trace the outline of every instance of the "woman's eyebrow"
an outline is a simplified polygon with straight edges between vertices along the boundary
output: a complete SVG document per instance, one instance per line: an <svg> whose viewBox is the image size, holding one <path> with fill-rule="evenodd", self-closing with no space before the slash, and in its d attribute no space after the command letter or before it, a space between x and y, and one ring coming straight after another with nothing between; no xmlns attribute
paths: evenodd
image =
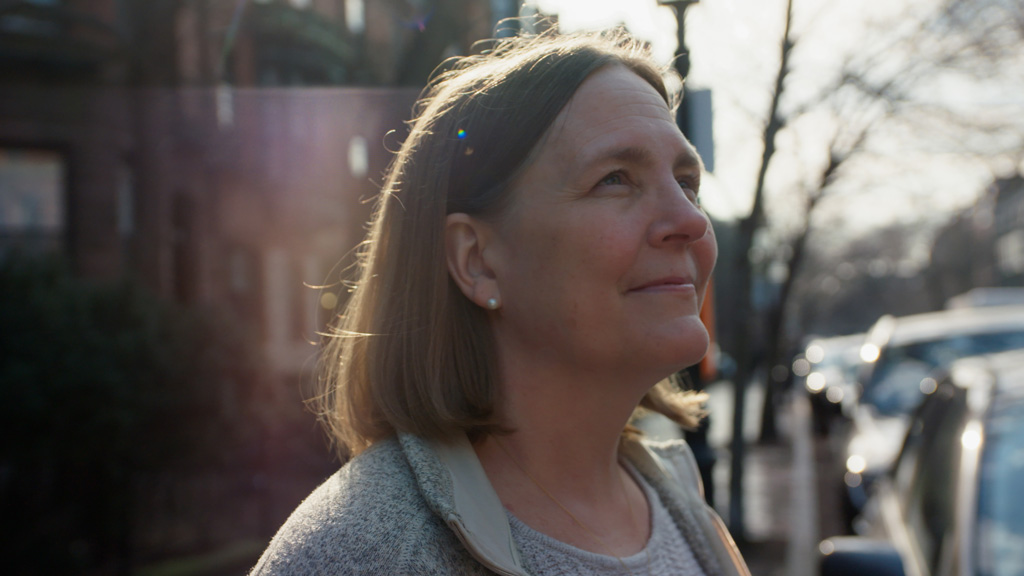
<svg viewBox="0 0 1024 576"><path fill-rule="evenodd" d="M624 163L644 165L653 163L654 155L649 148L634 146L628 146L605 151L600 151L589 158L582 164L586 166L609 160L616 160ZM700 168L702 163L698 156L688 147L679 154L673 163L673 168Z"/></svg>
<svg viewBox="0 0 1024 576"><path fill-rule="evenodd" d="M653 163L653 153L648 149L636 146L627 146L623 147L598 150L592 153L584 155L583 160L579 165L584 169L611 161L615 161L626 164L636 164L643 165Z"/></svg>
<svg viewBox="0 0 1024 576"><path fill-rule="evenodd" d="M607 157L627 163L636 164L648 164L653 162L653 154L646 148L632 146L615 150Z"/></svg>

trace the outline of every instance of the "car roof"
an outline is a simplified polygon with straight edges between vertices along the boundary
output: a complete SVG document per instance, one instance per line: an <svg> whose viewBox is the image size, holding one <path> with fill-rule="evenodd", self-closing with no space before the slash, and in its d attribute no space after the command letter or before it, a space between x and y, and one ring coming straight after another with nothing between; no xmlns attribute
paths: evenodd
<svg viewBox="0 0 1024 576"><path fill-rule="evenodd" d="M1016 329L1024 331L1024 306L1002 306L998 307L954 309L894 318L889 317L891 331L887 344L897 345L937 339L946 336L966 335L990 332L1002 332Z"/></svg>
<svg viewBox="0 0 1024 576"><path fill-rule="evenodd" d="M990 306L1024 305L1024 287L980 287L950 298L946 303L946 309Z"/></svg>
<svg viewBox="0 0 1024 576"><path fill-rule="evenodd" d="M1018 400L1024 398L1024 350L1015 350L1010 352L990 356L990 367L996 379L995 394L1000 400L1008 400L1012 398Z"/></svg>
<svg viewBox="0 0 1024 576"><path fill-rule="evenodd" d="M836 336L823 336L815 337L809 340L806 347L817 345L823 347L826 351L830 350L846 348L852 346L860 346L865 340L866 334L862 333Z"/></svg>
<svg viewBox="0 0 1024 576"><path fill-rule="evenodd" d="M999 403L1012 400L1017 401L1024 399L1024 348L993 354L964 358L954 362L949 369L954 385L966 388L976 387L980 384L988 389L986 394L989 398L989 403Z"/></svg>

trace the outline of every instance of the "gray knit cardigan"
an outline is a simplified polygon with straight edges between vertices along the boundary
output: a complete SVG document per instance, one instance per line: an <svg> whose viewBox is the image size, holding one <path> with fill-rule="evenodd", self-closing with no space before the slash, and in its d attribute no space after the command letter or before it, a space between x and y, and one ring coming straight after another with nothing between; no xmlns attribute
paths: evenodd
<svg viewBox="0 0 1024 576"><path fill-rule="evenodd" d="M279 530L250 576L363 574L368 575L530 575L515 546L504 510L469 442L463 437L448 443L429 442L414 436L405 435L377 443L350 461L302 502ZM664 443L624 440L619 452L653 485L708 576L748 576L748 571L717 514L704 503L695 461L687 445L682 440Z"/></svg>

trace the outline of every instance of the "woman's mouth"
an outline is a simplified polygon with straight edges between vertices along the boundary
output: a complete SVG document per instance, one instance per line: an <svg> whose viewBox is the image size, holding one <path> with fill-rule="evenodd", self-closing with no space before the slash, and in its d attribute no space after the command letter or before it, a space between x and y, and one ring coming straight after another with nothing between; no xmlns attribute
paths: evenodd
<svg viewBox="0 0 1024 576"><path fill-rule="evenodd" d="M629 292L674 292L695 291L695 285L691 279L684 277L665 277L650 281L630 289Z"/></svg>

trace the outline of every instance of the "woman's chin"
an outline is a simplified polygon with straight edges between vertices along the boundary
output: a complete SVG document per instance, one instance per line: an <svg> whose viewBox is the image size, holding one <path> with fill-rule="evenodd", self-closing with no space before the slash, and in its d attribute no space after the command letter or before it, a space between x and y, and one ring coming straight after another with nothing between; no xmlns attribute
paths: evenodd
<svg viewBox="0 0 1024 576"><path fill-rule="evenodd" d="M698 330L689 330L684 334L680 334L675 337L666 341L671 343L668 347L672 353L672 364L676 367L674 371L679 371L697 364L704 358L710 347L710 337L704 325L700 322Z"/></svg>

